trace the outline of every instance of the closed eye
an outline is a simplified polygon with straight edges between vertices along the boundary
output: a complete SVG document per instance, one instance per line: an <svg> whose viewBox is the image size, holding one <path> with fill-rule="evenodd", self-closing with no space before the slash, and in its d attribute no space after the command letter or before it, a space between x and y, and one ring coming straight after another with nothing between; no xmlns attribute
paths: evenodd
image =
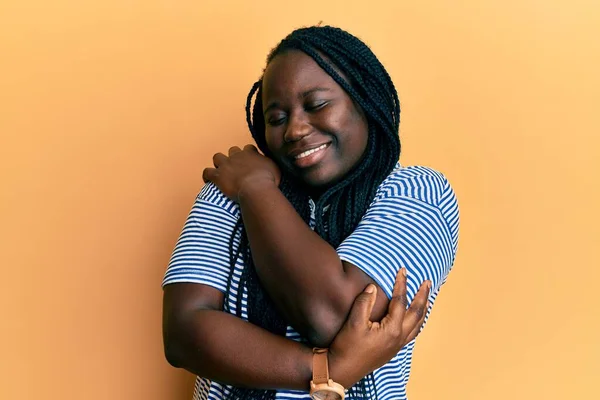
<svg viewBox="0 0 600 400"><path fill-rule="evenodd" d="M267 122L270 126L277 126L282 125L285 121L286 118L285 117L281 117L279 118L269 118Z"/></svg>
<svg viewBox="0 0 600 400"><path fill-rule="evenodd" d="M309 104L305 106L305 110L309 112L316 111L317 111L325 107L329 102L327 101L322 101L324 102L320 102Z"/></svg>

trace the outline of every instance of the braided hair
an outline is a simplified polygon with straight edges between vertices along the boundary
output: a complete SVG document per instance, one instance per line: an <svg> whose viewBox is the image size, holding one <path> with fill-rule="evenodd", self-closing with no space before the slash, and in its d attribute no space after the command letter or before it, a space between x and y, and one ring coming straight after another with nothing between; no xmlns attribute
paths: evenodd
<svg viewBox="0 0 600 400"><path fill-rule="evenodd" d="M390 76L369 47L356 37L341 29L329 26L314 26L295 30L277 45L267 57L267 65L277 56L291 50L299 50L308 55L341 86L356 104L362 108L368 121L368 143L361 161L340 181L325 191L319 198L314 206L315 232L335 248L354 231L373 199L379 186L396 165L400 155L399 122L400 107L396 90ZM231 268L227 292L236 298L235 313L241 317L243 303L247 301L248 321L285 337L287 324L268 295L261 286L251 255L249 242L240 216L229 243ZM265 137L265 124L262 107L262 76L253 86L247 98L246 109L247 122L251 133L258 147L266 156L270 156ZM311 215L309 196L298 181L283 171L280 190L308 225ZM348 390L348 399L372 399L377 398L373 374L370 374ZM275 390L259 390L234 387L226 398L261 400L275 398ZM235 263L241 257L244 266L239 284L235 289L231 285ZM247 289L247 300L244 296L244 285ZM233 245L239 238L239 246Z"/></svg>

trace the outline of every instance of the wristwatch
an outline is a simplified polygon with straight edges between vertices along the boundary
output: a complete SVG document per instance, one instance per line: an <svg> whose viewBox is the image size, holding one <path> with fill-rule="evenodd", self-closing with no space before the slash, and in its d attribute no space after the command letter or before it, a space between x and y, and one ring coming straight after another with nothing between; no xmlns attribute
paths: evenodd
<svg viewBox="0 0 600 400"><path fill-rule="evenodd" d="M345 394L345 390L343 386L335 382L329 378L328 359L328 349L318 348L313 348L313 378L310 384L310 397L314 400L344 400Z"/></svg>

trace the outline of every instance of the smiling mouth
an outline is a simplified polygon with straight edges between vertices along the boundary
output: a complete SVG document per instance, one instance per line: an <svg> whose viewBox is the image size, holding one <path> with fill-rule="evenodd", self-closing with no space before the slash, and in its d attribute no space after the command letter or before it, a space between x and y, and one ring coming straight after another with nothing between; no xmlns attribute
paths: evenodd
<svg viewBox="0 0 600 400"><path fill-rule="evenodd" d="M308 150L294 157L295 160L297 160L310 156L310 155L326 148L329 144L327 143L316 148Z"/></svg>
<svg viewBox="0 0 600 400"><path fill-rule="evenodd" d="M292 158L292 162L295 167L302 169L309 168L313 167L322 162L327 155L327 151L331 144L331 142L329 142L312 149L307 150L299 154Z"/></svg>

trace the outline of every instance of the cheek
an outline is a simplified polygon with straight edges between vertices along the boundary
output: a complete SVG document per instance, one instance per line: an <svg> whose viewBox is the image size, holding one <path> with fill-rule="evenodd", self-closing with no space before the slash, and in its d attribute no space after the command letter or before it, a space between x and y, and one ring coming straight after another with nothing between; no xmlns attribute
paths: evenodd
<svg viewBox="0 0 600 400"><path fill-rule="evenodd" d="M356 118L351 122L352 128L348 140L349 149L351 154L352 162L355 163L359 161L362 157L367 148L369 135L368 132L368 127L364 119L360 118Z"/></svg>
<svg viewBox="0 0 600 400"><path fill-rule="evenodd" d="M348 118L347 116L345 123L345 131L349 133L347 142L350 148L349 148L353 162L357 162L362 156L366 150L369 135L368 130L368 123L366 118L360 107L349 100L347 111Z"/></svg>
<svg viewBox="0 0 600 400"><path fill-rule="evenodd" d="M352 137L352 142L350 143L351 149L351 155L349 159L353 166L359 163L365 153L368 141L368 137L359 133Z"/></svg>
<svg viewBox="0 0 600 400"><path fill-rule="evenodd" d="M265 141L269 150L273 153L276 153L279 148L281 148L282 144L281 136L277 134L276 129L268 128L265 132Z"/></svg>
<svg viewBox="0 0 600 400"><path fill-rule="evenodd" d="M368 123L363 113L359 113L357 117L356 126L358 127L357 131L357 135L360 149L361 155L365 152L368 144L369 136L369 130Z"/></svg>

